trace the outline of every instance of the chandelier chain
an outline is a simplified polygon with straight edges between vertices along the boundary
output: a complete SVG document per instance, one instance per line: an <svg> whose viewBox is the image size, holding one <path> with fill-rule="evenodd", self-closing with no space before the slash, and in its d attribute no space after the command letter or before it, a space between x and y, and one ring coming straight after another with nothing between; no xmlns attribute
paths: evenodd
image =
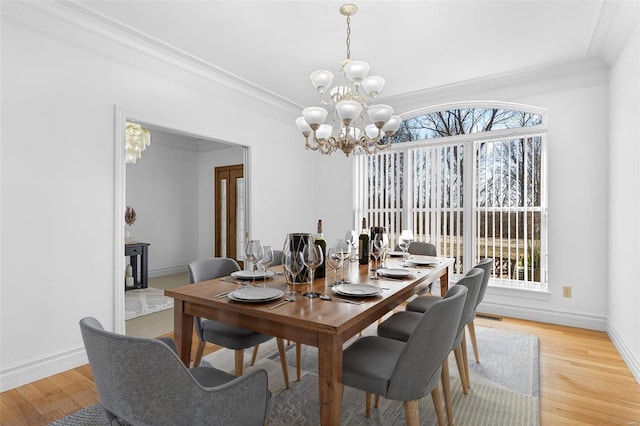
<svg viewBox="0 0 640 426"><path fill-rule="evenodd" d="M350 59L350 37L351 33L350 22L350 16L347 16L347 36L346 41L347 55L347 59Z"/></svg>

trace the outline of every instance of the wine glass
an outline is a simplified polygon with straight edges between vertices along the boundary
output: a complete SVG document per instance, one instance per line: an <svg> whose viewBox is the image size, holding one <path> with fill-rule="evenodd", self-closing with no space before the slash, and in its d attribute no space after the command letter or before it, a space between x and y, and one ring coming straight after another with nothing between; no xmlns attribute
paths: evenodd
<svg viewBox="0 0 640 426"><path fill-rule="evenodd" d="M330 248L327 252L327 257L326 261L330 268L333 269L334 275L334 285L337 284L337 270L343 267L343 259L335 253L335 248Z"/></svg>
<svg viewBox="0 0 640 426"><path fill-rule="evenodd" d="M292 295L293 300L296 300L295 281L297 275L303 270L304 264L302 253L298 251L286 251L283 255L284 260L283 265L285 269L288 273L290 277L291 281L291 290L288 294Z"/></svg>
<svg viewBox="0 0 640 426"><path fill-rule="evenodd" d="M350 282L344 279L344 266L345 260L348 260L351 256L351 245L347 240L343 239L338 239L335 244L335 254L340 258L343 263L341 285Z"/></svg>
<svg viewBox="0 0 640 426"><path fill-rule="evenodd" d="M253 283L255 286L255 270L257 266L257 263L261 260L264 255L264 249L260 240L251 240L246 243L245 249L245 259L252 265L253 277Z"/></svg>
<svg viewBox="0 0 640 426"><path fill-rule="evenodd" d="M370 253L374 260L373 270L374 272L372 279L378 279L378 272L377 274L378 268L378 260L382 253L382 239L376 238L370 242Z"/></svg>
<svg viewBox="0 0 640 426"><path fill-rule="evenodd" d="M263 283L262 287L268 287L267 280L266 281L267 275L267 270L269 266L274 262L274 255L273 250L271 246L263 246L264 255L259 261L260 266L264 269Z"/></svg>
<svg viewBox="0 0 640 426"><path fill-rule="evenodd" d="M345 235L345 240L349 242L351 246L352 252L351 259L352 263L357 261L357 256L355 255L357 252L357 247L359 242L358 235L355 230L349 230Z"/></svg>
<svg viewBox="0 0 640 426"><path fill-rule="evenodd" d="M313 281L315 269L322 264L323 260L323 255L322 251L319 247L312 243L303 246L302 254L302 258L305 266L309 268L310 280L309 291L302 295L309 298L317 297L313 291Z"/></svg>
<svg viewBox="0 0 640 426"><path fill-rule="evenodd" d="M399 241L398 245L403 253L403 260L404 266L407 266L408 255L407 251L413 238L413 233L409 230L403 230L399 237Z"/></svg>

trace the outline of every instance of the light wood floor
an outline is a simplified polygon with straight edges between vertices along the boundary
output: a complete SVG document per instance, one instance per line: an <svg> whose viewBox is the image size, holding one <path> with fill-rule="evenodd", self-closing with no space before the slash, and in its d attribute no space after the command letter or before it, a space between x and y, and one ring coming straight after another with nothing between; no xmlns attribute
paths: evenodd
<svg viewBox="0 0 640 426"><path fill-rule="evenodd" d="M534 322L506 318L501 321L477 318L476 325L537 335L540 340L541 394L541 413L542 425L640 425L640 387L622 360L606 333ZM98 402L97 396L89 367L86 365L0 394L0 425L7 426L19 425L32 426L45 425L75 411ZM211 345L207 345L207 354L217 349Z"/></svg>

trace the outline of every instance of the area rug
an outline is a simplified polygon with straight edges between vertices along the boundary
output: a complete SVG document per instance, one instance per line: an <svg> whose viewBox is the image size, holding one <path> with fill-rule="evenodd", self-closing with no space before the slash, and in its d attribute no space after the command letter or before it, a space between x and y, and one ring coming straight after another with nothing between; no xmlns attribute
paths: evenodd
<svg viewBox="0 0 640 426"><path fill-rule="evenodd" d="M160 311L173 308L174 303L173 298L164 296L164 289L148 288L144 288L142 289L129 290L125 292L125 320L128 320Z"/></svg>
<svg viewBox="0 0 640 426"><path fill-rule="evenodd" d="M449 360L451 379L454 419L456 426L501 425L536 426L540 424L539 389L539 361L538 340L535 336L476 326L476 332L481 362L475 363L469 342L470 358L471 390L467 396L462 393L454 359ZM290 390L285 390L281 367L274 339L261 345L257 365L245 369L263 368L268 372L270 389L274 395L272 413L268 425L319 425L319 413L317 375L317 350L309 346L302 346L302 376L300 382L295 382L295 354L294 345L288 345L286 353L291 385ZM370 419L364 418L364 392L348 387L344 388L341 425L405 425L403 402L381 399L379 409L372 409ZM93 405L51 424L55 426L100 426L109 424L100 405ZM234 367L233 350L219 350L205 357L202 362L232 373ZM437 425L431 397L427 396L419 402L420 425ZM363 335L375 334L375 326L364 330ZM249 351L244 361L249 362Z"/></svg>

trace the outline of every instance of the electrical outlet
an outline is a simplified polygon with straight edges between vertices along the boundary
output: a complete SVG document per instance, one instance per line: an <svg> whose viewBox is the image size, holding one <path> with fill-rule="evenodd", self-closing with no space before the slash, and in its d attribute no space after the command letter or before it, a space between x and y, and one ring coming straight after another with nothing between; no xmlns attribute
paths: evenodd
<svg viewBox="0 0 640 426"><path fill-rule="evenodd" d="M572 287L568 286L564 286L563 289L563 297L570 298L572 297Z"/></svg>

